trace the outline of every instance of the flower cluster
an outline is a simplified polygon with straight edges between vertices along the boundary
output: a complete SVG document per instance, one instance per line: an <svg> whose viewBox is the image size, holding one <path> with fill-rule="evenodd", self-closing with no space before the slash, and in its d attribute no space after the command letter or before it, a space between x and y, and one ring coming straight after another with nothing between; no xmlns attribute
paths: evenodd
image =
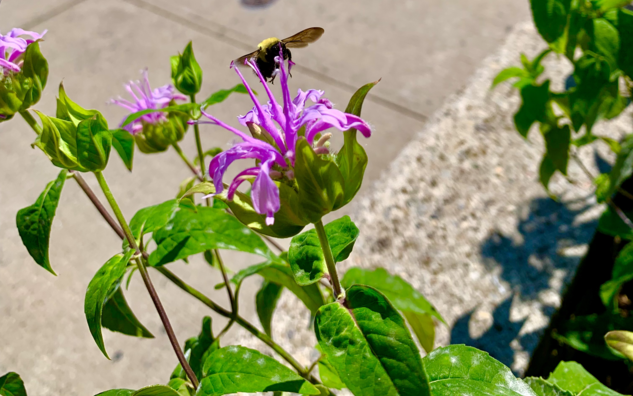
<svg viewBox="0 0 633 396"><path fill-rule="evenodd" d="M118 105L134 113L144 110L153 109L162 109L170 105L173 100L186 100L185 96L174 92L174 87L169 84L152 90L149 82L147 69L141 70L142 76L142 80L138 81L130 81L125 87L127 91L133 99L133 102L127 100L122 98L112 99L110 103ZM162 112L153 112L142 116L133 122L123 127L127 131L135 135L143 130L143 124L146 123L153 125L163 123L168 121L166 113ZM121 123L122 126L127 116Z"/></svg>
<svg viewBox="0 0 633 396"><path fill-rule="evenodd" d="M0 34L0 79L11 73L20 73L23 61L23 56L27 48L30 44L43 38L47 31L46 30L41 34L24 30L19 28L14 28L5 35Z"/></svg>
<svg viewBox="0 0 633 396"><path fill-rule="evenodd" d="M243 116L239 117L239 122L250 129L252 136L228 125L203 110L202 114L211 121L202 122L220 126L232 132L243 140L229 149L215 156L210 164L209 173L214 183L217 195L224 190L223 176L229 166L235 161L241 159L256 159L256 166L247 169L238 174L229 186L227 199L231 200L240 184L244 181L255 178L250 192L255 212L266 216L266 225L274 224L274 215L280 208L279 187L274 182L283 179L290 180L294 179L294 168L297 142L304 137L317 154L329 154L329 149L324 145L332 134L324 133L329 127L344 131L354 128L366 137L371 136L371 130L368 124L359 117L334 109L331 102L323 97L323 91L315 90L299 91L295 98L291 99L288 84L288 72L282 54L275 58L280 76L283 105L278 103L254 61L247 59L246 64L257 74L269 98L269 103L261 105L239 69L235 70L249 93L254 104L253 109ZM311 106L307 106L308 101L314 102ZM315 137L322 135L315 143Z"/></svg>

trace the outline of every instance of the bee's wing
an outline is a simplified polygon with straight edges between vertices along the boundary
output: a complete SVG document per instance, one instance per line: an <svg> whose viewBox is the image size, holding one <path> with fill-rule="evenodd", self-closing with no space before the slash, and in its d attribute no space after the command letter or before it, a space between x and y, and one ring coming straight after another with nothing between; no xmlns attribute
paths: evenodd
<svg viewBox="0 0 633 396"><path fill-rule="evenodd" d="M324 32L324 29L319 27L313 27L304 30L296 34L280 41L285 44L287 48L302 48L308 46L308 44L317 41L321 37Z"/></svg>
<svg viewBox="0 0 633 396"><path fill-rule="evenodd" d="M238 66L245 66L245 61L250 59L255 58L258 56L260 50L259 49L247 54L242 56L234 60L234 64Z"/></svg>

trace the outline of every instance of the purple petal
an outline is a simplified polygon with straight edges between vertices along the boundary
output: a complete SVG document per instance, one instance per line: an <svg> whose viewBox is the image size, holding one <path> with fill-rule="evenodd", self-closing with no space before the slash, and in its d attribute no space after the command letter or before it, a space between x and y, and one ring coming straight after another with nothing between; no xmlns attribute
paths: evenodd
<svg viewBox="0 0 633 396"><path fill-rule="evenodd" d="M0 67L4 68L9 69L15 72L19 72L21 70L20 67L15 64L4 59L0 58Z"/></svg>
<svg viewBox="0 0 633 396"><path fill-rule="evenodd" d="M260 214L266 215L266 225L270 226L274 224L274 215L280 208L279 188L269 176L270 168L272 161L267 161L262 164L259 173L253 184L251 195L253 206L256 212Z"/></svg>
<svg viewBox="0 0 633 396"><path fill-rule="evenodd" d="M358 130L365 137L371 137L371 127L363 120L360 117L333 109L327 109L324 107L318 110L312 110L306 118L309 122L305 123L307 127L305 137L308 143L312 145L315 135L332 127L341 131L345 131L353 128ZM321 114L320 118L315 116L316 113Z"/></svg>
<svg viewBox="0 0 633 396"><path fill-rule="evenodd" d="M242 182L246 181L249 177L256 176L260 173L260 168L254 167L253 168L249 168L239 173L233 180L229 187L227 197L231 201L238 187L240 186Z"/></svg>

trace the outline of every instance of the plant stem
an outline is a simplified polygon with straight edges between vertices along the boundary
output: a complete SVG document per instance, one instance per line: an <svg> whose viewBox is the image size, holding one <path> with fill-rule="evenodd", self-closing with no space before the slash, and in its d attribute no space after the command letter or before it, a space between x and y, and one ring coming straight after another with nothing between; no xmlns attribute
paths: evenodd
<svg viewBox="0 0 633 396"><path fill-rule="evenodd" d="M143 260L136 258L137 265L140 274L157 311L168 336L170 342L182 367L196 389L198 388L198 380L179 346L178 341L163 306L151 281ZM140 257L141 252L131 231L102 173L100 172L94 172L95 175L115 215L130 245Z"/></svg>
<svg viewBox="0 0 633 396"><path fill-rule="evenodd" d="M330 276L335 298L338 300L343 300L345 297L345 293L341 286L338 276L336 268L336 264L334 260L333 256L326 234L322 221L320 220L314 224L322 249L328 270Z"/></svg>
<svg viewBox="0 0 633 396"><path fill-rule="evenodd" d="M181 158L187 165L194 174L200 181L204 181L204 177L202 173L200 171L186 156L182 150L177 143L174 142L172 145Z"/></svg>
<svg viewBox="0 0 633 396"><path fill-rule="evenodd" d="M235 315L235 321L241 326L274 350L285 360L301 375L306 379L309 374L307 370L286 351L266 334L262 332L241 316ZM164 275L177 286L219 314L227 318L232 318L232 313L216 304L209 298L183 281L173 273L164 267L153 267Z"/></svg>
<svg viewBox="0 0 633 396"><path fill-rule="evenodd" d="M213 252L218 262L223 278L227 292L231 307L231 317L229 322L225 328L222 331L218 337L219 338L227 332L231 327L235 321L235 319L238 314L238 300L237 302L239 285L234 296L231 286L226 270L224 263L217 248Z"/></svg>
<svg viewBox="0 0 633 396"><path fill-rule="evenodd" d="M199 163L202 170L202 174L204 179L206 179L204 168L205 170L204 153L202 147L200 135L199 126L196 122L194 125L194 134L195 136L198 155ZM196 103L195 94L192 94L190 97L191 103Z"/></svg>
<svg viewBox="0 0 633 396"><path fill-rule="evenodd" d="M20 112L20 114L33 130L39 135L42 133L42 128L33 117L28 110L25 110Z"/></svg>

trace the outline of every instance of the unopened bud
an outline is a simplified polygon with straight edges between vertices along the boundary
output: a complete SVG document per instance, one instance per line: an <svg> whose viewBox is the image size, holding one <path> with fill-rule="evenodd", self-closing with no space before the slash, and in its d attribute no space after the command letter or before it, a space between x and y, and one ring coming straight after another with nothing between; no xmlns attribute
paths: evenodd
<svg viewBox="0 0 633 396"><path fill-rule="evenodd" d="M323 147L327 141L331 138L332 134L333 133L326 133L324 134L323 134L316 144L315 147Z"/></svg>

